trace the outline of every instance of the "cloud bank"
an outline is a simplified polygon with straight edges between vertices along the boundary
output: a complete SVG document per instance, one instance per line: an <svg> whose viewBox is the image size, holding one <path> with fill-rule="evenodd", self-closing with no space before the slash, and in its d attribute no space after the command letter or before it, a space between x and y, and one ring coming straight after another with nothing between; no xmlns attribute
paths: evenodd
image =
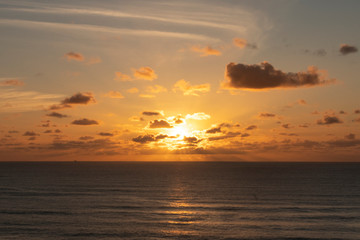
<svg viewBox="0 0 360 240"><path fill-rule="evenodd" d="M334 83L336 79L326 79L326 71L320 70L313 66L308 67L308 70L304 72L290 73L292 72L287 73L276 69L268 62L261 62L263 63L250 65L242 64L229 63L226 68L225 75L226 80L223 84L223 88L234 89L249 89L260 90L278 88L287 88L310 87Z"/></svg>

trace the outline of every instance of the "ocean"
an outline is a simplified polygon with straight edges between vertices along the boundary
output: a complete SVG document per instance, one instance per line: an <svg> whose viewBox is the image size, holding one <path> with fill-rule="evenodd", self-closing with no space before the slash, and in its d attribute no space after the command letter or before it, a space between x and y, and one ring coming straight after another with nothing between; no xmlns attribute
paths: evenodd
<svg viewBox="0 0 360 240"><path fill-rule="evenodd" d="M104 239L232 239L256 240L275 239L281 240L290 239L337 239L356 240L360 239L360 163L243 163L221 162L42 162L1 162L0 167L0 239L33 240L49 239L53 240Z"/></svg>

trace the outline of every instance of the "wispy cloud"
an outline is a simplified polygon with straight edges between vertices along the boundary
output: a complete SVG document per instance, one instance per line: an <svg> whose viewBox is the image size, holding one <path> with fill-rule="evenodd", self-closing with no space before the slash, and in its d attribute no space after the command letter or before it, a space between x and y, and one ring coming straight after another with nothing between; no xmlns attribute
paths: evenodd
<svg viewBox="0 0 360 240"><path fill-rule="evenodd" d="M195 52L200 53L201 58L202 57L211 56L211 55L216 56L220 56L222 54L221 51L220 51L209 46L204 47L202 48L198 46L193 46L192 48L191 46L191 51Z"/></svg>
<svg viewBox="0 0 360 240"><path fill-rule="evenodd" d="M247 30L244 26L232 24L224 23L218 23L211 21L196 20L187 18L185 16L177 17L173 15L165 15L161 16L149 15L142 15L138 14L119 11L110 10L106 9L95 9L87 8L89 9L81 8L63 8L59 7L55 8L51 7L41 8L38 5L37 8L3 8L4 10L25 12L36 13L61 14L88 15L92 15L110 17L121 18L125 18L145 20L170 23L174 24L198 26L228 30L231 31L244 32Z"/></svg>
<svg viewBox="0 0 360 240"><path fill-rule="evenodd" d="M119 28L104 26L85 24L61 23L38 21L23 20L5 19L0 19L0 24L14 26L19 27L32 28L36 28L40 30L57 28L58 29L84 31L98 32L114 34L119 34L137 36L144 36L163 37L183 39L199 40L204 41L217 41L219 40L204 35L188 33L176 32L172 32L152 30L139 30L133 29Z"/></svg>
<svg viewBox="0 0 360 240"><path fill-rule="evenodd" d="M179 91L183 92L184 95L188 95L199 96L200 93L205 93L210 91L210 84L206 83L207 84L196 85L192 85L188 82L183 79L178 81L174 84L173 90L174 92Z"/></svg>
<svg viewBox="0 0 360 240"><path fill-rule="evenodd" d="M49 105L55 104L58 100L58 99L63 97L63 95L57 94L48 94L32 91L18 91L11 89L0 89L0 112L21 112L36 111L45 109Z"/></svg>

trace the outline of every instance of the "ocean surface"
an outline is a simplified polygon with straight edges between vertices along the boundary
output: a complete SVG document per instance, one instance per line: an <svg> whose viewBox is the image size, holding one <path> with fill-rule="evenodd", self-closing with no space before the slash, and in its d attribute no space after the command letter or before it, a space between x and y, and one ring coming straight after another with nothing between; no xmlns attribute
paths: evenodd
<svg viewBox="0 0 360 240"><path fill-rule="evenodd" d="M125 239L255 239L259 240L270 239L360 239L360 164L352 163L259 163L179 162L153 163L95 162L40 163L16 163L2 162L0 166L0 239L32 240Z"/></svg>

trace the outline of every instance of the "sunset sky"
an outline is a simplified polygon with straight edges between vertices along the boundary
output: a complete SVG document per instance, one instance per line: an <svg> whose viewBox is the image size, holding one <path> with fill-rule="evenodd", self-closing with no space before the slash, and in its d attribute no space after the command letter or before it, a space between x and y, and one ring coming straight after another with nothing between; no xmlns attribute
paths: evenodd
<svg viewBox="0 0 360 240"><path fill-rule="evenodd" d="M182 161L360 161L360 81L359 77L360 61L358 49L360 45L360 1L305 1L258 0L254 1L216 0L177 1L163 0L83 0L33 1L0 0L0 161L108 161L112 160L135 161Z"/></svg>

